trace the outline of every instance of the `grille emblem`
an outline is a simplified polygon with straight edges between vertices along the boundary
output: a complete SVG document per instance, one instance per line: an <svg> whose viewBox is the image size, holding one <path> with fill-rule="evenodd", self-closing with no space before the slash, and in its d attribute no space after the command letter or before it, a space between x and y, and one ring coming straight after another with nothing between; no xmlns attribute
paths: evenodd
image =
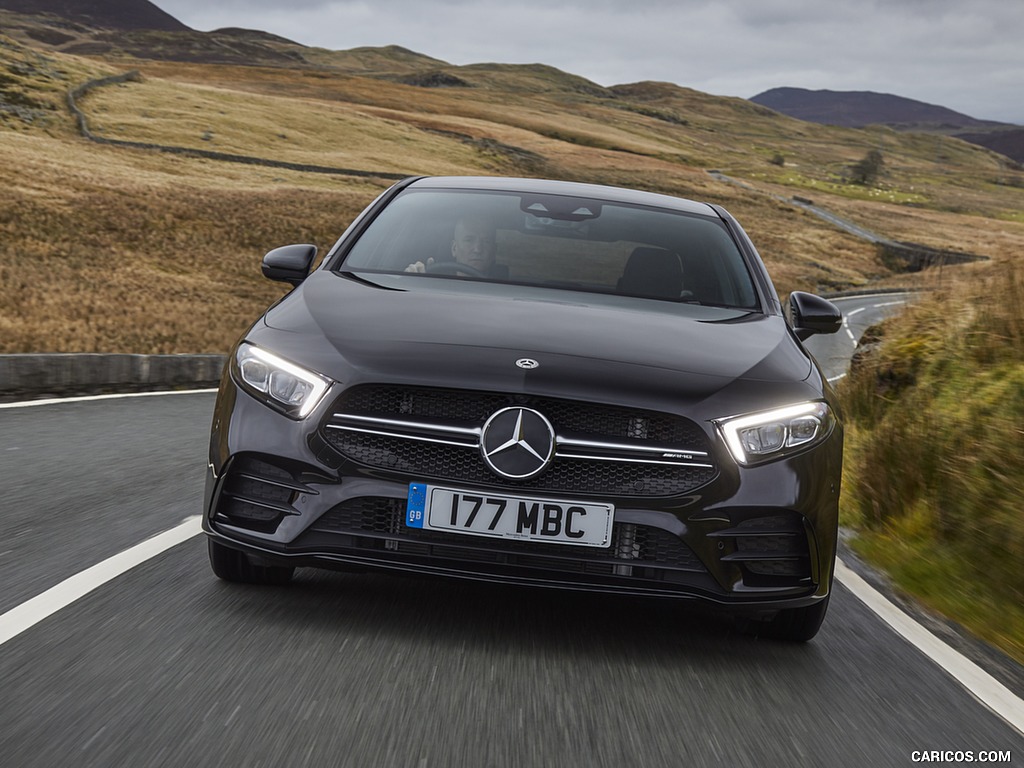
<svg viewBox="0 0 1024 768"><path fill-rule="evenodd" d="M522 407L507 407L494 412L484 424L481 437L481 453L485 462L491 470L500 476L511 479L525 479L535 476L548 466L554 454L555 446L554 429L548 420L537 411Z"/></svg>
<svg viewBox="0 0 1024 768"><path fill-rule="evenodd" d="M535 369L539 367L539 362L533 359L527 358L522 358L517 360L515 364L519 367L526 370L531 370Z"/></svg>

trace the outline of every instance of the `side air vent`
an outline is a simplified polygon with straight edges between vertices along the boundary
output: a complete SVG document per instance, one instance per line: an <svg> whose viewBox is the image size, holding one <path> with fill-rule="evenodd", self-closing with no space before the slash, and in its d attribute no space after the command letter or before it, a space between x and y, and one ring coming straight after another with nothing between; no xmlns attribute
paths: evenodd
<svg viewBox="0 0 1024 768"><path fill-rule="evenodd" d="M218 500L215 520L234 526L264 533L272 533L286 516L299 514L292 505L298 494L316 494L315 490L296 479L290 471L258 458L249 456L239 456L231 463Z"/></svg>
<svg viewBox="0 0 1024 768"><path fill-rule="evenodd" d="M732 542L732 547L725 546L726 554L721 558L722 562L736 564L741 568L745 585L751 587L767 586L776 587L790 584L794 586L806 584L810 581L810 564L808 540L802 517L794 513L787 513L748 518L728 529L710 533L710 537Z"/></svg>

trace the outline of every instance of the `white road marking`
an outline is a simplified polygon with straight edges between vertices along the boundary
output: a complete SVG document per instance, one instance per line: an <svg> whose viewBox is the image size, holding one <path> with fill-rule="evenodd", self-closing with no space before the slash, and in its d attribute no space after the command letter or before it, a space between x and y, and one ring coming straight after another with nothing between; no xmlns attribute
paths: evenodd
<svg viewBox="0 0 1024 768"><path fill-rule="evenodd" d="M846 333L852 342L855 349L858 345L857 338L849 326L849 319L854 315L867 309L862 307L854 310L848 313L844 313L843 320L843 328Z"/></svg>
<svg viewBox="0 0 1024 768"><path fill-rule="evenodd" d="M217 389L196 389L192 390L179 390L105 394L99 395L67 397L20 401L5 403L0 403L0 409L10 409L49 405L64 403L125 398L212 393L216 393Z"/></svg>
<svg viewBox="0 0 1024 768"><path fill-rule="evenodd" d="M952 676L982 703L1024 735L1024 701L977 665L948 645L882 595L837 558L835 571L837 579L874 613L903 637Z"/></svg>
<svg viewBox="0 0 1024 768"><path fill-rule="evenodd" d="M188 518L176 527L157 535L68 578L37 596L0 615L0 646L4 643L120 575L201 532L201 516L197 515Z"/></svg>

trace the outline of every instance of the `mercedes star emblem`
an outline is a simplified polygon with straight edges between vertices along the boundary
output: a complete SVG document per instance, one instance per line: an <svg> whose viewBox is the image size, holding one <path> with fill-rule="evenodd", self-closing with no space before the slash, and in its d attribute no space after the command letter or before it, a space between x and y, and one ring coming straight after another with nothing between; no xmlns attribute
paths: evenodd
<svg viewBox="0 0 1024 768"><path fill-rule="evenodd" d="M531 370L535 369L539 367L539 362L533 359L527 358L522 358L517 360L515 364L522 369Z"/></svg>
<svg viewBox="0 0 1024 768"><path fill-rule="evenodd" d="M548 466L555 452L555 434L551 424L540 412L524 407L507 407L494 412L484 424L481 437L481 454L488 467L498 475L511 479L525 479L535 476Z"/></svg>

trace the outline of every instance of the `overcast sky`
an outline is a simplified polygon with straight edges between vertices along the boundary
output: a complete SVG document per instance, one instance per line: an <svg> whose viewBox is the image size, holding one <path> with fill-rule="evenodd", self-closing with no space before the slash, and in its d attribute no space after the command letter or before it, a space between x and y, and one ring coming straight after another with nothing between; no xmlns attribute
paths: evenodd
<svg viewBox="0 0 1024 768"><path fill-rule="evenodd" d="M548 64L606 86L648 80L667 81L713 94L748 98L772 87L877 91L941 105L975 117L1024 124L1024 0L517 0L154 0L156 5L194 29L207 31L232 26L269 31L303 44L336 50L395 44L455 64L488 62Z"/></svg>

